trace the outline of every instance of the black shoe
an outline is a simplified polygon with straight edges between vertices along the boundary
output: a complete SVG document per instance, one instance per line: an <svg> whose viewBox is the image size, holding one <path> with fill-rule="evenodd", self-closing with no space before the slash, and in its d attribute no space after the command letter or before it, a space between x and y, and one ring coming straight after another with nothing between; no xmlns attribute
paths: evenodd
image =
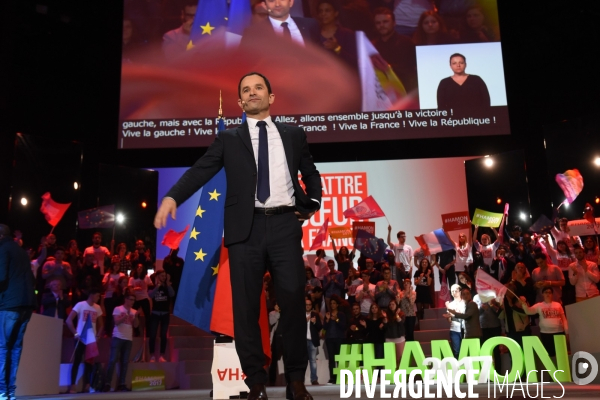
<svg viewBox="0 0 600 400"><path fill-rule="evenodd" d="M319 384L318 380L315 380L310 383L313 385L319 385Z"/></svg>
<svg viewBox="0 0 600 400"><path fill-rule="evenodd" d="M304 381L293 381L287 385L286 390L286 400L313 400L313 398L308 392L303 382Z"/></svg>
<svg viewBox="0 0 600 400"><path fill-rule="evenodd" d="M255 384L250 388L250 392L248 393L247 400L268 400L268 398L264 384Z"/></svg>
<svg viewBox="0 0 600 400"><path fill-rule="evenodd" d="M115 391L124 392L126 392L130 390L125 386L127 385L119 385Z"/></svg>
<svg viewBox="0 0 600 400"><path fill-rule="evenodd" d="M111 387L110 384L105 384L102 390L102 392L109 392L111 391Z"/></svg>

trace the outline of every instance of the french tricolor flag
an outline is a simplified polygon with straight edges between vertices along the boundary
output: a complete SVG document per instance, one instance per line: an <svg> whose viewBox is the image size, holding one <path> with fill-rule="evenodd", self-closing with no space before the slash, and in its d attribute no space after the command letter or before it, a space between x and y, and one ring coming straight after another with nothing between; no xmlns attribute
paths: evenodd
<svg viewBox="0 0 600 400"><path fill-rule="evenodd" d="M440 228L429 233L420 235L415 237L415 238L423 250L425 255L429 255L438 253L444 251L454 249L454 245L449 239L443 229Z"/></svg>
<svg viewBox="0 0 600 400"><path fill-rule="evenodd" d="M90 313L88 313L86 320L81 333L80 337L80 341L86 345L85 351L85 355L84 359L87 361L92 359L99 355L99 352L96 340L96 338L92 323L92 317Z"/></svg>

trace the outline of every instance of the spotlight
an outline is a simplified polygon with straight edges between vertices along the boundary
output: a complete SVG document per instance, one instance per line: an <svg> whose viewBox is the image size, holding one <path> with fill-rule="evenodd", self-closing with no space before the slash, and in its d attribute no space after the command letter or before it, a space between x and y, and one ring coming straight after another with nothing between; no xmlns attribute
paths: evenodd
<svg viewBox="0 0 600 400"><path fill-rule="evenodd" d="M79 185L78 182L74 182L73 186L75 190L78 190L79 189Z"/></svg>
<svg viewBox="0 0 600 400"><path fill-rule="evenodd" d="M502 200L499 196L496 201L498 203L496 204L501 204Z"/></svg>
<svg viewBox="0 0 600 400"><path fill-rule="evenodd" d="M598 204L600 204L600 198L598 197L595 198L595 203Z"/></svg>
<svg viewBox="0 0 600 400"><path fill-rule="evenodd" d="M24 196L20 201L23 206L26 206L28 203L28 201Z"/></svg>
<svg viewBox="0 0 600 400"><path fill-rule="evenodd" d="M565 200L564 204L563 202L565 208L568 209L569 207L569 202Z"/></svg>
<svg viewBox="0 0 600 400"><path fill-rule="evenodd" d="M485 156L484 163L485 166L489 168L493 166L494 162L493 159L488 156Z"/></svg>
<svg viewBox="0 0 600 400"><path fill-rule="evenodd" d="M525 221L527 220L527 216L524 212L520 212L520 215L519 216L521 220Z"/></svg>
<svg viewBox="0 0 600 400"><path fill-rule="evenodd" d="M146 208L147 206L147 204L144 200L141 204L142 209L143 208Z"/></svg>
<svg viewBox="0 0 600 400"><path fill-rule="evenodd" d="M600 166L600 157L596 157L594 161L594 163L596 166Z"/></svg>
<svg viewBox="0 0 600 400"><path fill-rule="evenodd" d="M125 219L124 215L122 214L117 214L116 219L117 222L119 223L123 223Z"/></svg>

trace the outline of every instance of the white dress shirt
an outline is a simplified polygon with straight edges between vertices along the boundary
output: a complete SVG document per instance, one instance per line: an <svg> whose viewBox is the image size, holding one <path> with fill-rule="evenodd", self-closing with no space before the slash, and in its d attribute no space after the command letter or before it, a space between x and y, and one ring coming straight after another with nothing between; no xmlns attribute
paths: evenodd
<svg viewBox="0 0 600 400"><path fill-rule="evenodd" d="M291 16L288 15L288 18L284 21L280 21L273 18L269 16L269 19L276 34L282 36L283 34L283 27L280 25L286 21L291 34L291 39L299 45L304 46L304 40L300 31L300 30Z"/></svg>
<svg viewBox="0 0 600 400"><path fill-rule="evenodd" d="M269 169L270 196L263 205L255 196L255 207L267 207L290 206L295 205L294 190L292 181L283 145L280 134L270 116L265 119L268 139ZM249 129L256 164L258 165L259 129L257 125L258 120L253 118L247 117L247 121Z"/></svg>

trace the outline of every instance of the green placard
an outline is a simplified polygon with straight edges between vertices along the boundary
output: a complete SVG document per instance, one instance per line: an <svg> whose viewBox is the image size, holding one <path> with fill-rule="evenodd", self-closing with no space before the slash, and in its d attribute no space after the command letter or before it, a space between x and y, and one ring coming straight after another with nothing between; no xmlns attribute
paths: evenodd
<svg viewBox="0 0 600 400"><path fill-rule="evenodd" d="M161 390L165 390L165 374L163 370L132 370L132 391L140 391Z"/></svg>
<svg viewBox="0 0 600 400"><path fill-rule="evenodd" d="M495 228L499 227L502 220L503 214L501 213L495 213L486 211L479 209L475 209L474 215L472 219L472 224L482 227L491 227Z"/></svg>

